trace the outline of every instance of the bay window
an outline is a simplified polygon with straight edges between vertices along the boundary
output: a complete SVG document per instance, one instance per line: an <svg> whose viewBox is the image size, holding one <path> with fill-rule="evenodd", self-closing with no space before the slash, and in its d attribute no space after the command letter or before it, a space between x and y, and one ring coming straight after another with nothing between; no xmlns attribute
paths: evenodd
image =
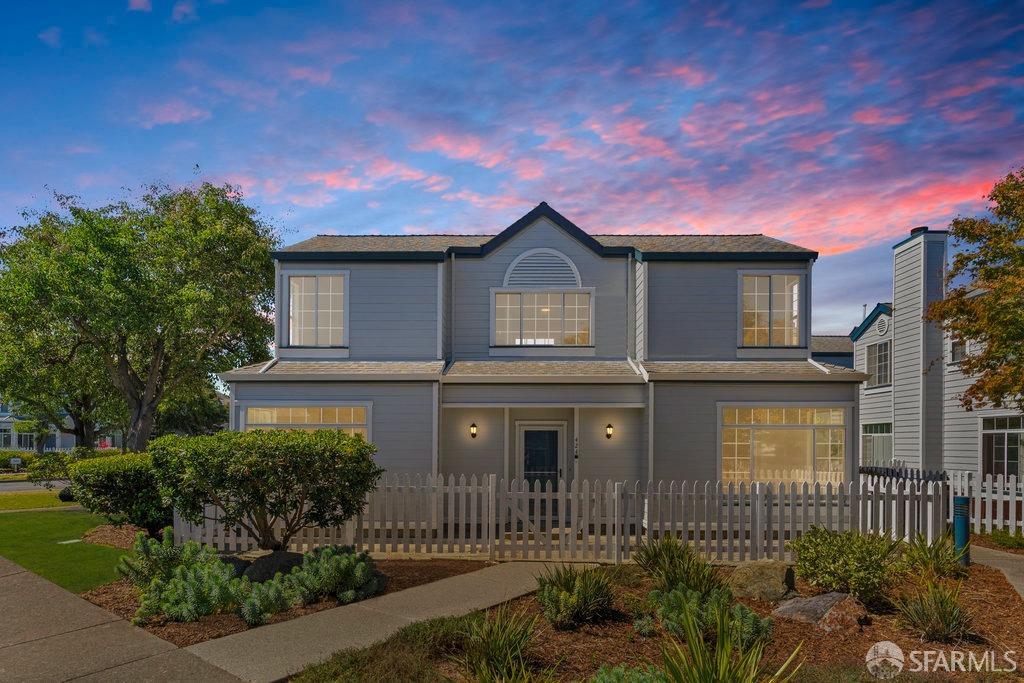
<svg viewBox="0 0 1024 683"><path fill-rule="evenodd" d="M841 407L730 407L722 409L721 456L722 480L726 482L754 481L841 482L845 477L845 409Z"/></svg>
<svg viewBox="0 0 1024 683"><path fill-rule="evenodd" d="M742 312L741 317L742 347L797 347L801 345L801 275L797 274L743 274L742 279Z"/></svg>
<svg viewBox="0 0 1024 683"><path fill-rule="evenodd" d="M257 429L296 429L306 431L321 429L333 429L343 431L351 435L360 434L365 438L368 434L367 407L362 405L356 406L332 405L334 406L251 406L246 408L245 427L247 431Z"/></svg>
<svg viewBox="0 0 1024 683"><path fill-rule="evenodd" d="M326 275L293 275L288 277L289 317L289 345L301 347L341 347L346 345L345 311L345 299L346 277L341 274Z"/></svg>
<svg viewBox="0 0 1024 683"><path fill-rule="evenodd" d="M516 292L504 291L494 293L494 315L493 346L590 346L592 342L591 326L592 320L591 293L587 291L526 291Z"/></svg>

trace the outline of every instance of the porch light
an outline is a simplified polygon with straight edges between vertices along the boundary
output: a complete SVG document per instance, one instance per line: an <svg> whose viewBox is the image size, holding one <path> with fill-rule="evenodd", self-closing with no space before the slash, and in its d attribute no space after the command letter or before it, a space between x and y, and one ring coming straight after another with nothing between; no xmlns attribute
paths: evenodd
<svg viewBox="0 0 1024 683"><path fill-rule="evenodd" d="M611 439L613 435L614 430L613 425L609 423L605 428L606 436L607 439Z"/></svg>
<svg viewBox="0 0 1024 683"><path fill-rule="evenodd" d="M469 430L470 436L475 439L477 437L478 429L478 428L475 422L470 425Z"/></svg>

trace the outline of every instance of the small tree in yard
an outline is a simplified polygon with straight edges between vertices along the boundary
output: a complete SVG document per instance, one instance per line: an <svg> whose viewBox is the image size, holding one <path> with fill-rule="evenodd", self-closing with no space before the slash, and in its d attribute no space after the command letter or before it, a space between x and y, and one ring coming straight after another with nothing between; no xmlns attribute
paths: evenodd
<svg viewBox="0 0 1024 683"><path fill-rule="evenodd" d="M367 493L372 490L383 471L371 459L377 448L359 436L350 436L335 430L299 431L258 430L250 432L226 432L200 437L165 436L151 441L149 449L160 490L182 517L191 523L201 524L205 518L205 505L212 504L220 508L219 522L244 528L256 539L261 549L277 550L286 548L291 538L305 526L338 526L360 511Z"/></svg>

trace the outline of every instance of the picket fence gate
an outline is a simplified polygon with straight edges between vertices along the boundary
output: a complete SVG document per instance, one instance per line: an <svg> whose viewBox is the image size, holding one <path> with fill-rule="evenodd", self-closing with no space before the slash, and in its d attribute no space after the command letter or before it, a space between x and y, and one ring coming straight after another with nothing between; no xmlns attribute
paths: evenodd
<svg viewBox="0 0 1024 683"><path fill-rule="evenodd" d="M837 531L855 530L908 539L922 532L929 540L945 532L952 498L945 483L862 477L859 482L834 484L782 482L726 483L709 481L652 483L577 480L552 486L544 482L479 477L385 475L360 514L340 527L302 529L290 542L291 549L304 552L323 545L350 544L379 555L482 557L497 560L533 560L625 562L640 542L671 536L690 544L710 559L725 561L788 557L787 544L817 525ZM255 540L242 528L219 523L217 509L209 505L203 525L191 525L175 513L174 530L178 543L190 539L226 552L256 548Z"/></svg>

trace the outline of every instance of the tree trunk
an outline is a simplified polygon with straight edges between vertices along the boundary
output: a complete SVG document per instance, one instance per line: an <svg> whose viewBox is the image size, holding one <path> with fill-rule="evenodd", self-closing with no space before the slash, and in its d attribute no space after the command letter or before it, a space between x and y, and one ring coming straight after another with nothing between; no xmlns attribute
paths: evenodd
<svg viewBox="0 0 1024 683"><path fill-rule="evenodd" d="M84 420L74 414L70 414L73 425L72 433L75 437L76 441L76 446L80 446L92 449L96 444L96 425L88 420Z"/></svg>
<svg viewBox="0 0 1024 683"><path fill-rule="evenodd" d="M147 447L154 427L156 415L156 406L141 403L131 407L130 421L125 441L127 450L135 452L143 452Z"/></svg>

